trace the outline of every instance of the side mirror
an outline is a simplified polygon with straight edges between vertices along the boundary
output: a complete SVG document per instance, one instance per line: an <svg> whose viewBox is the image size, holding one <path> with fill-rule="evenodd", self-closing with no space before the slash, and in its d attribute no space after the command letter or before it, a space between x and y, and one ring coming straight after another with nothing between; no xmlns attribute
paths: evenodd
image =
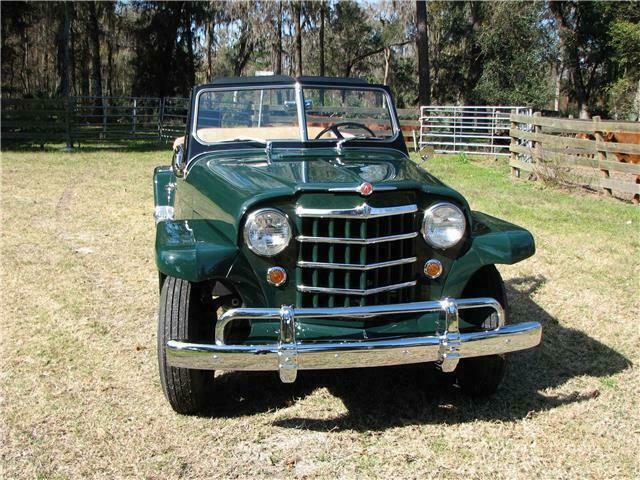
<svg viewBox="0 0 640 480"><path fill-rule="evenodd" d="M423 163L433 157L435 152L435 148L432 146L424 146L420 149L419 153Z"/></svg>
<svg viewBox="0 0 640 480"><path fill-rule="evenodd" d="M175 146L172 161L172 167L174 174L178 177L183 177L184 173L184 147L181 143L180 145Z"/></svg>

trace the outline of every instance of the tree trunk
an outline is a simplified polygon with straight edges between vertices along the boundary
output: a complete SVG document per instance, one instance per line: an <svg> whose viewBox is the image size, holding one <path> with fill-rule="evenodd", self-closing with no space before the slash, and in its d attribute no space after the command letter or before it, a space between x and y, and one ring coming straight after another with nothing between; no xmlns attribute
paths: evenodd
<svg viewBox="0 0 640 480"><path fill-rule="evenodd" d="M282 75L282 55L283 51L282 42L282 26L283 8L282 1L278 1L278 7L276 23L276 44L274 49L275 53L274 70L276 75Z"/></svg>
<svg viewBox="0 0 640 480"><path fill-rule="evenodd" d="M461 104L473 103L473 92L478 82L482 75L483 67L482 49L477 39L481 25L481 14L480 10L483 6L478 2L468 2L469 12L468 24L469 30L467 33L468 42L466 46L467 52L467 56L469 63L467 72L464 83L464 89L461 96Z"/></svg>
<svg viewBox="0 0 640 480"><path fill-rule="evenodd" d="M68 98L70 91L71 72L70 65L70 45L71 13L72 5L68 2L64 2L62 9L62 16L57 38L58 74L59 77L58 94Z"/></svg>
<svg viewBox="0 0 640 480"><path fill-rule="evenodd" d="M89 16L88 23L88 31L90 39L91 51L91 63L92 67L91 74L91 94L95 97L101 97L102 95L101 57L100 52L100 26L95 2L92 1L88 3ZM96 99L96 105L101 104L101 99Z"/></svg>
<svg viewBox="0 0 640 480"><path fill-rule="evenodd" d="M113 78L114 74L113 69L113 54L114 46L113 44L115 36L115 21L114 16L115 2L111 2L108 6L107 14L108 18L107 50L107 93L109 96L113 96Z"/></svg>
<svg viewBox="0 0 640 480"><path fill-rule="evenodd" d="M205 30L206 34L206 45L207 53L206 51L207 65L207 81L211 81L213 78L213 53L215 33L215 12L213 5L210 13L208 25L207 25Z"/></svg>
<svg viewBox="0 0 640 480"><path fill-rule="evenodd" d="M296 76L303 76L302 53L302 42L301 19L302 13L301 2L294 2L294 17L296 33L295 36L295 43L296 65Z"/></svg>
<svg viewBox="0 0 640 480"><path fill-rule="evenodd" d="M560 103L561 83L562 77L564 70L564 65L561 59L556 65L555 93L554 104L554 110L559 112L560 107Z"/></svg>
<svg viewBox="0 0 640 480"><path fill-rule="evenodd" d="M192 21L193 15L192 6L190 2L185 2L184 22L185 37L184 41L186 42L187 50L187 72L188 90L182 94L188 94L188 92L195 84L195 59L193 43Z"/></svg>
<svg viewBox="0 0 640 480"><path fill-rule="evenodd" d="M251 52L251 46L249 43L248 35L249 35L247 24L243 24L242 29L238 43L238 52L235 58L234 67L234 76L241 76L243 70L247 63L250 58Z"/></svg>
<svg viewBox="0 0 640 480"><path fill-rule="evenodd" d="M325 14L326 4L323 0L320 9L320 16L319 39L319 76L325 76Z"/></svg>
<svg viewBox="0 0 640 480"><path fill-rule="evenodd" d="M383 81L384 85L389 85L389 81L390 63L392 49L388 47L389 48L385 48L384 53L385 64L384 69L384 77Z"/></svg>
<svg viewBox="0 0 640 480"><path fill-rule="evenodd" d="M580 64L580 55L577 47L576 32L569 24L565 15L565 6L564 2L550 2L549 6L558 24L560 32L560 45L564 56L566 60L566 67L569 73L569 77L573 85L580 119L590 119L589 102L589 94L586 89Z"/></svg>
<svg viewBox="0 0 640 480"><path fill-rule="evenodd" d="M429 58L427 28L427 19L426 2L423 0L416 0L416 25L417 29L416 38L416 43L418 58L419 97L418 101L420 105L428 105L431 103L429 70Z"/></svg>
<svg viewBox="0 0 640 480"><path fill-rule="evenodd" d="M90 73L89 68L90 60L89 49L89 45L87 36L82 36L81 39L80 50L81 48L79 72L80 76L80 94L86 97L90 96Z"/></svg>

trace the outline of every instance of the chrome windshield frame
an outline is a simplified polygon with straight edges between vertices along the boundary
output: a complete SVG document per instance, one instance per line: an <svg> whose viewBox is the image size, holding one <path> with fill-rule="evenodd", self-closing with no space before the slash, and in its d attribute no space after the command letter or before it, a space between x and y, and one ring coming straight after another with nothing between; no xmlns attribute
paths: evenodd
<svg viewBox="0 0 640 480"><path fill-rule="evenodd" d="M381 139L368 138L363 140L376 142L382 145L389 145L395 142L401 133L398 118L389 93L382 88L368 85L342 85L338 84L330 86L318 83L304 83L296 82L291 84L281 85L254 85L226 86L206 88L197 92L193 107L193 113L190 134L201 146L224 146L223 142L207 142L198 137L197 130L200 100L202 94L221 91L272 90L293 90L296 103L296 113L300 135L298 139L270 139L271 143L280 142L294 142L299 141L302 148L305 143L316 140L309 140L306 119L304 89L321 89L334 90L338 89L376 91L381 93L384 97L394 133L392 137ZM332 143L327 143L327 147L331 148ZM325 142L331 142L335 139L329 139ZM323 144L326 140L320 140Z"/></svg>

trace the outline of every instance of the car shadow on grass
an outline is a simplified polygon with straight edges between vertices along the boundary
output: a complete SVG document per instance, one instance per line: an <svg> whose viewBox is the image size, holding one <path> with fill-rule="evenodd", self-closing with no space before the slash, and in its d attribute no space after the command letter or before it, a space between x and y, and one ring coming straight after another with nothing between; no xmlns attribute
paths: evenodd
<svg viewBox="0 0 640 480"><path fill-rule="evenodd" d="M562 327L559 322L532 300L531 295L545 282L543 277L525 277L506 281L511 307L511 321L515 323L530 320L540 321L543 326L543 339L541 345L528 351L511 354L506 377L499 391L488 399L473 399L462 394L454 384L452 377L440 374L433 365L419 365L334 371L301 371L295 384L281 384L276 373L227 373L216 378L216 392L213 409L216 415L229 417L250 415L287 407L320 388L325 388L334 396L342 400L347 412L331 419L296 417L277 420L273 424L283 427L323 431L350 430L362 431L381 430L404 425L438 423L454 424L480 420L515 420L563 405L588 400L598 395L598 390L578 391L560 395L543 393L547 389L559 387L572 378L580 376L605 377L618 373L631 366L629 360L611 348L579 331Z"/></svg>

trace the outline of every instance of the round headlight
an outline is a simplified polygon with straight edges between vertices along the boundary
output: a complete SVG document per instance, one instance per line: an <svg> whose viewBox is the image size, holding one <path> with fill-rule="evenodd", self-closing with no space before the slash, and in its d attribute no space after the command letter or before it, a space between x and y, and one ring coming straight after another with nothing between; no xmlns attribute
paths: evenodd
<svg viewBox="0 0 640 480"><path fill-rule="evenodd" d="M427 209L425 213L422 231L425 241L434 247L443 249L452 247L458 243L464 235L466 223L463 212L456 206L450 203L443 202L434 205Z"/></svg>
<svg viewBox="0 0 640 480"><path fill-rule="evenodd" d="M259 255L268 257L276 255L285 249L291 239L291 227L287 217L284 213L275 209L267 208L258 210L250 214L247 219L244 228L244 240L250 250Z"/></svg>

